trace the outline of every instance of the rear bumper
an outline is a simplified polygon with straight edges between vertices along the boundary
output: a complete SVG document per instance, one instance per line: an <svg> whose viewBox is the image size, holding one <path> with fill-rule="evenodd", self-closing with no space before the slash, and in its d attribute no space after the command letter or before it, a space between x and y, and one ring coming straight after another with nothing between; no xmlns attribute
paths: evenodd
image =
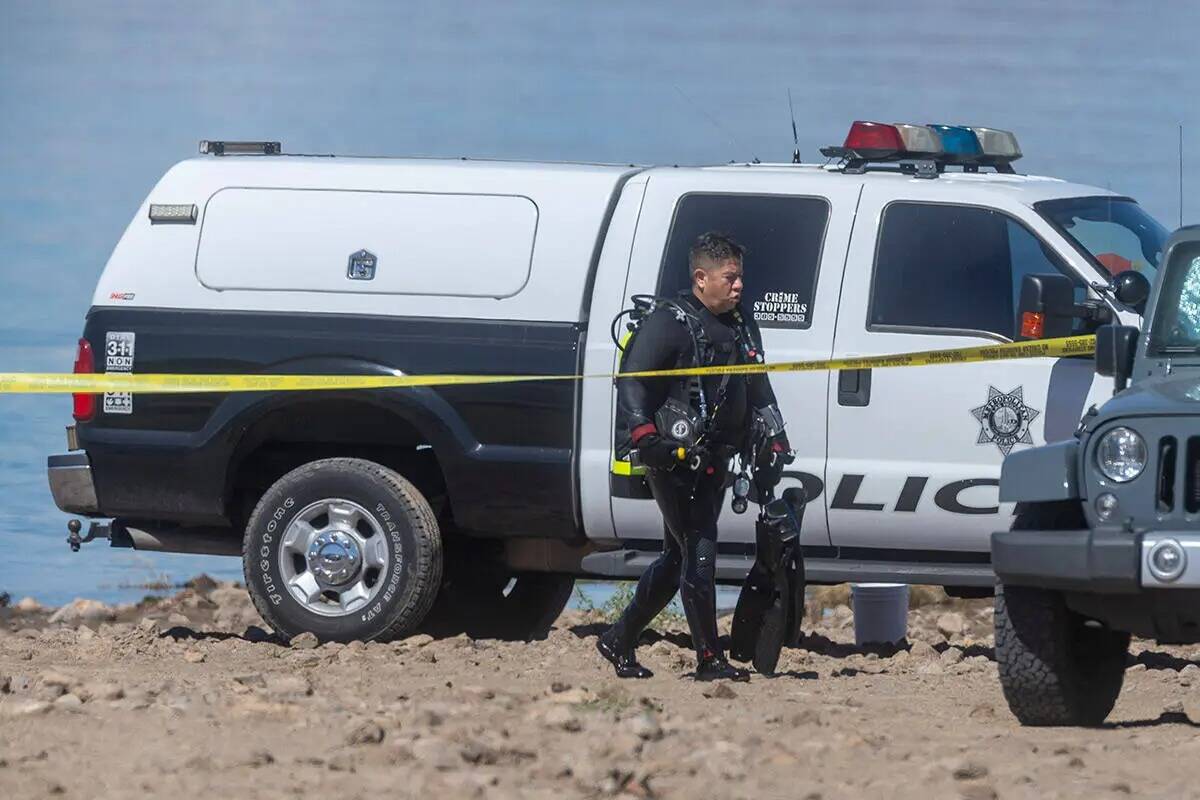
<svg viewBox="0 0 1200 800"><path fill-rule="evenodd" d="M75 452L66 454L48 456L47 467L49 486L56 505L64 512L86 515L99 515L98 502L90 463L86 452Z"/></svg>
<svg viewBox="0 0 1200 800"><path fill-rule="evenodd" d="M1107 593L1133 593L1141 590L1140 569L1142 559L1141 536L1119 531L1067 530L1013 530L994 533L992 537L992 567L999 581L1004 584L1032 586L1053 589Z"/></svg>

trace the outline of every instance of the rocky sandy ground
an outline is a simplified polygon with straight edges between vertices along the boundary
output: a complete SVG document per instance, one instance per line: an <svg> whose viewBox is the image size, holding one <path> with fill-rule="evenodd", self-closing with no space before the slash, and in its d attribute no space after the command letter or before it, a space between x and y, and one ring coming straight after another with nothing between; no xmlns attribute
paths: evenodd
<svg viewBox="0 0 1200 800"><path fill-rule="evenodd" d="M1137 643L1117 709L1101 730L1022 729L1006 710L992 658L990 601L951 602L924 591L910 615L910 645L892 652L864 652L853 647L852 618L842 586L820 591L809 616L804 645L784 652L778 678L755 676L749 684L697 684L685 676L693 662L683 628L652 631L641 651L656 676L648 681L618 681L594 652L594 638L604 628L597 612L566 612L546 641L527 643L418 636L390 644L317 645L309 636L285 644L268 634L240 587L201 579L170 599L114 609L86 600L53 611L25 601L0 610L0 797L337 797L418 797L553 798L610 796L712 798L970 797L1200 797L1200 649Z"/></svg>

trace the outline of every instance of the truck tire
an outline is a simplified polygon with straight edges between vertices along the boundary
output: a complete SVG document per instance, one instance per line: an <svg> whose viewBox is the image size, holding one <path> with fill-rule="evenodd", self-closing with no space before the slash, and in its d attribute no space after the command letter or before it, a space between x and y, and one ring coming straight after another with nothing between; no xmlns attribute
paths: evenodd
<svg viewBox="0 0 1200 800"><path fill-rule="evenodd" d="M484 574L474 571L446 583L439 594L424 630L437 637L450 636L462 633L477 639L494 638L512 641L527 641L544 639L570 599L575 581L573 576L538 572L511 573L499 568Z"/></svg>
<svg viewBox="0 0 1200 800"><path fill-rule="evenodd" d="M441 579L442 561L440 528L426 499L400 474L373 462L349 457L312 461L284 475L266 491L251 514L245 533L243 556L244 574L250 594L264 621L286 638L309 631L323 641L387 639L404 635L417 627L431 608Z"/></svg>
<svg viewBox="0 0 1200 800"><path fill-rule="evenodd" d="M1091 625L1086 619L1070 610L1060 592L1023 586L1005 586L998 589L995 599L995 649L1002 689L1010 710L1024 726L1096 726L1101 724L1113 708L1121 689L1130 634Z"/></svg>

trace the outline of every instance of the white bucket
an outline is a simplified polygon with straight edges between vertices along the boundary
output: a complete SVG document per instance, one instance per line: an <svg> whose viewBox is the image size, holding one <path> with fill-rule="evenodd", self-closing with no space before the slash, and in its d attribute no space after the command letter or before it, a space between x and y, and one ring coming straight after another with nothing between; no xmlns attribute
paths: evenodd
<svg viewBox="0 0 1200 800"><path fill-rule="evenodd" d="M907 584L877 583L852 584L852 596L856 645L861 646L870 643L894 643L906 638L909 590Z"/></svg>

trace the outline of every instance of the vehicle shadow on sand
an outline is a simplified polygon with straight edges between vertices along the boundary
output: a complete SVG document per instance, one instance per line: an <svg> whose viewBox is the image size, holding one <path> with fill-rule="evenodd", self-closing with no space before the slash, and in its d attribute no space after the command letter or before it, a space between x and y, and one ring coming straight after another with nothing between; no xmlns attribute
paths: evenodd
<svg viewBox="0 0 1200 800"><path fill-rule="evenodd" d="M288 641L282 637L257 626L250 626L243 633L239 634L226 631L210 631L200 630L182 625L175 625L158 633L158 638L169 639L176 641L204 641L217 642L231 640L239 640L254 643L267 643L282 646L288 646Z"/></svg>
<svg viewBox="0 0 1200 800"><path fill-rule="evenodd" d="M905 639L893 644L870 644L862 646L834 641L823 635L814 633L804 633L797 644L792 648L836 659L873 654L882 659L888 659L900 652L910 650L914 644ZM693 647L689 633L678 631L661 632L654 629L646 629L639 638L638 646L652 645L660 641L666 641L679 648L689 650ZM568 630L580 639L596 637L605 632L611 626L607 623L598 622L571 626ZM996 661L994 648L975 644L960 648L964 658L983 656L990 661ZM944 642L933 648L941 655L953 645ZM721 642L724 647L729 648L729 636L721 636ZM815 677L816 673L795 673L800 677ZM793 673L779 672L779 677Z"/></svg>
<svg viewBox="0 0 1200 800"><path fill-rule="evenodd" d="M1131 654L1127 659L1127 666L1142 664L1146 666L1147 670L1170 670L1178 672L1191 665L1200 666L1200 661L1180 657L1163 652L1144 650L1135 656Z"/></svg>
<svg viewBox="0 0 1200 800"><path fill-rule="evenodd" d="M1161 713L1157 718L1151 719L1104 723L1100 728L1113 730L1152 728L1167 725L1181 725L1193 728L1200 728L1200 723L1193 722L1183 711L1168 710Z"/></svg>

